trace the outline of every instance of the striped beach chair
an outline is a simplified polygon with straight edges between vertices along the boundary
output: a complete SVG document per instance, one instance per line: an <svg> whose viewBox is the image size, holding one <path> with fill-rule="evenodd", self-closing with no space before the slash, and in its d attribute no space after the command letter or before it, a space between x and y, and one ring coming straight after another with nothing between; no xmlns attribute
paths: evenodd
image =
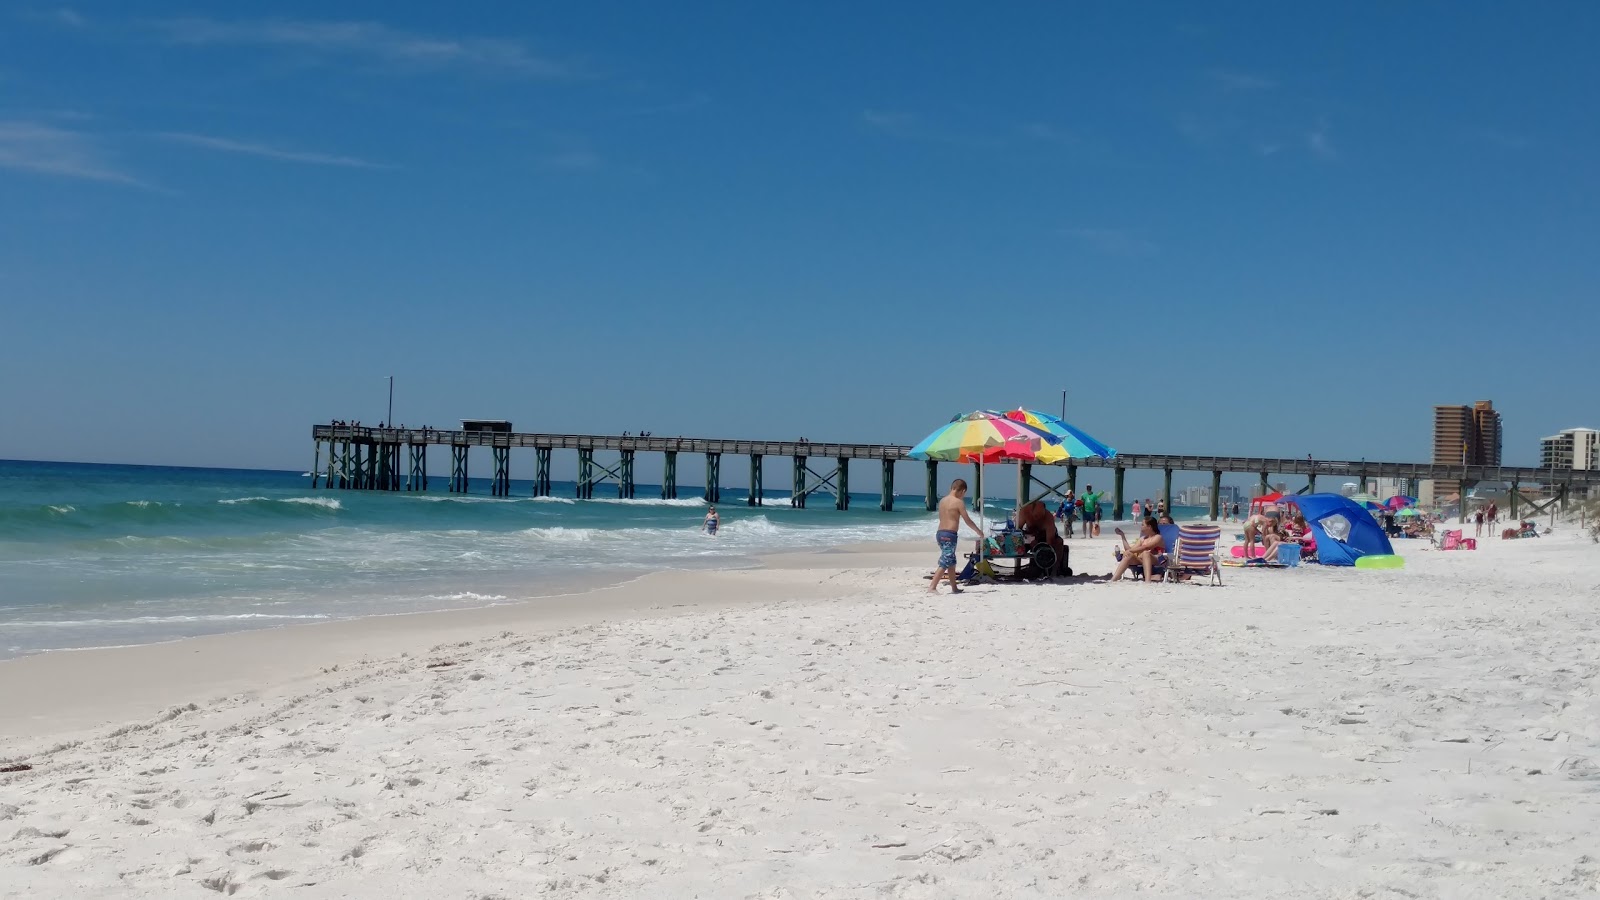
<svg viewBox="0 0 1600 900"><path fill-rule="evenodd" d="M1213 525L1181 525L1174 551L1169 556L1166 579L1170 581L1177 581L1181 575L1195 575L1207 577L1209 584L1220 586L1222 582L1217 548L1221 534L1221 527Z"/></svg>

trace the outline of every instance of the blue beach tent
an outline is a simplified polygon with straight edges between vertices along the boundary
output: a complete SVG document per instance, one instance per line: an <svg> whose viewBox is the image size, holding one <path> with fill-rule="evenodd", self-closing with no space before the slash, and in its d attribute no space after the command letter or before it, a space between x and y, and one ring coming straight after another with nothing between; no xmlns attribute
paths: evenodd
<svg viewBox="0 0 1600 900"><path fill-rule="evenodd" d="M1382 528L1362 506L1338 494L1321 493L1299 496L1293 498L1313 532L1317 543L1317 558L1324 565L1354 566L1357 558L1369 555L1393 555L1393 549Z"/></svg>

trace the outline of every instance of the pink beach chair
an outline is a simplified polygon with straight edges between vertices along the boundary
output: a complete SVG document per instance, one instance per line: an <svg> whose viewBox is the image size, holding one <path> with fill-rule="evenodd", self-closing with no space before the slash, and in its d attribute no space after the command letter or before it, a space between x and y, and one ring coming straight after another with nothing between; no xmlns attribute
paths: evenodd
<svg viewBox="0 0 1600 900"><path fill-rule="evenodd" d="M1444 538L1441 546L1441 550L1449 551L1452 550L1457 550L1462 548L1462 530L1449 530L1444 533Z"/></svg>

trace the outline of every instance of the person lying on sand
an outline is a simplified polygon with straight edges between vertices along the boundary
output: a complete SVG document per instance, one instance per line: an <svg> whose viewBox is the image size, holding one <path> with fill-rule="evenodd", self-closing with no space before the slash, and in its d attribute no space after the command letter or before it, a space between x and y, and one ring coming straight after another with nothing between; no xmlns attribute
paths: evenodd
<svg viewBox="0 0 1600 900"><path fill-rule="evenodd" d="M1143 520L1139 539L1131 544L1122 529L1118 527L1114 532L1122 539L1123 547L1120 559L1110 578L1111 583L1120 581L1129 568L1135 565L1142 565L1145 581L1154 585L1153 570L1158 558L1164 551L1164 544L1156 521L1152 516Z"/></svg>

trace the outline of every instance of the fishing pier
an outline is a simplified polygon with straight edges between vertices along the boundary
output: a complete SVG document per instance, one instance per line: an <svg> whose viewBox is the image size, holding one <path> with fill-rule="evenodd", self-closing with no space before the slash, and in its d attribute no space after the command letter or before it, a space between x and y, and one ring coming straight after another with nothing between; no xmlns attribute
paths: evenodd
<svg viewBox="0 0 1600 900"><path fill-rule="evenodd" d="M703 499L719 503L723 457L745 457L749 467L749 506L763 506L765 463L770 458L788 461L791 478L788 505L803 508L814 495L830 496L837 510L849 509L851 462L877 461L880 472L880 510L894 509L896 463L910 460L908 445L513 432L507 423L475 423L488 426L450 430L314 425L313 488L395 491L427 491L429 445L450 448L449 493L468 492L468 451L475 446L491 448L491 495L511 496L511 450L533 450L533 497L552 496L551 461L554 451L577 452L576 499L592 499L603 485L613 485L618 499L636 498L635 463L638 453L663 453L661 499L677 499L680 453L704 462ZM1519 501L1529 502L1536 513L1559 501L1563 511L1573 490L1600 486L1600 471L1397 462L1121 453L1110 459L1071 459L1052 465L1016 463L1017 496L1024 502L1077 492L1081 469L1110 469L1114 518L1123 518L1125 472L1130 469L1163 471L1162 498L1171 509L1173 472L1210 472L1210 518L1218 518L1221 480L1223 473L1257 474L1262 494L1268 493L1270 474L1306 477L1302 492L1315 492L1318 477L1345 479L1394 478L1407 480L1413 496L1418 482L1429 478L1461 481L1464 488L1485 481L1510 485L1510 516L1519 516ZM925 461L925 508L933 510L944 491L936 461ZM1542 501L1522 497L1523 486L1544 486L1550 496ZM995 463L966 475L978 495L984 471L994 475Z"/></svg>

